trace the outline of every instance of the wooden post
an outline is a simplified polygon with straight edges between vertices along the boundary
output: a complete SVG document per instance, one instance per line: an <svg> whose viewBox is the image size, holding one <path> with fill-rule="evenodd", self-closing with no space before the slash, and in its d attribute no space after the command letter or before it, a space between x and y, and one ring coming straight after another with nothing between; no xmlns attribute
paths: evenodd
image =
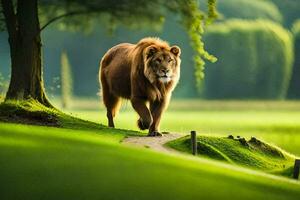
<svg viewBox="0 0 300 200"><path fill-rule="evenodd" d="M197 142L196 135L196 131L191 131L191 139L192 153L193 155L197 155Z"/></svg>
<svg viewBox="0 0 300 200"><path fill-rule="evenodd" d="M296 159L295 161L294 168L293 177L294 179L298 179L299 175L300 163L300 159Z"/></svg>

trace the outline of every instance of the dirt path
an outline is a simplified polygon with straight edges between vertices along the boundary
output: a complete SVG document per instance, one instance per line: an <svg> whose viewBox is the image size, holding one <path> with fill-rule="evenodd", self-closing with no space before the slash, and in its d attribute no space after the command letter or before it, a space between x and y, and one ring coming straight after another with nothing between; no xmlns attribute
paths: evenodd
<svg viewBox="0 0 300 200"><path fill-rule="evenodd" d="M156 151L169 153L171 152L173 153L178 152L175 150L165 146L164 144L165 144L168 142L184 136L183 134L173 133L168 133L170 134L165 134L161 137L146 137L148 136L141 137L131 137L125 138L122 142L126 144L142 147L148 148L152 149Z"/></svg>

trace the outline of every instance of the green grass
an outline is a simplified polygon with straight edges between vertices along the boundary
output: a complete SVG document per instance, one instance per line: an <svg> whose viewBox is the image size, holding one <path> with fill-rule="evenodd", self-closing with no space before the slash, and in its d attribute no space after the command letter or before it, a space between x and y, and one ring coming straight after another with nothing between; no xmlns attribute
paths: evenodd
<svg viewBox="0 0 300 200"><path fill-rule="evenodd" d="M270 145L260 140L253 138L247 141L246 139L241 137L239 138L218 137L214 136L197 136L197 144L198 156L202 157L206 157L219 160L233 164L236 164L248 167L265 171L272 173L281 174L287 176L292 177L293 169L294 162L295 158L294 156L276 147L277 146ZM167 145L177 150L187 153L191 154L191 144L190 135L170 142Z"/></svg>
<svg viewBox="0 0 300 200"><path fill-rule="evenodd" d="M75 130L63 128L22 125L0 123L0 175L1 179L0 186L0 193L1 199L104 199L165 199L250 199L298 199L300 195L300 184L292 180L266 174L255 171L202 158L196 158L189 156L181 156L167 155L153 152L147 149L137 149L120 144L120 140L125 136L122 131L115 130L115 134L106 134L99 130Z"/></svg>
<svg viewBox="0 0 300 200"><path fill-rule="evenodd" d="M14 124L0 122L0 199L7 199L137 199L142 200L151 199L187 199L293 199L298 199L300 195L300 182L294 180L202 157L195 157L188 155L168 155L161 153L156 153L146 148L140 149L127 146L119 142L128 135L142 135L143 133L134 131L137 117L133 112L124 110L116 121L117 127L122 129L112 129L96 123L106 124L105 111L81 110L70 110L74 115L86 119L82 120L65 114L57 110L48 109L31 101L25 102L9 102L0 106L0 120L27 123L34 121L35 124L54 126L50 127ZM265 110L254 111L244 110L208 111L200 111L194 107L190 110L186 108L170 110L163 119L162 129L169 131L181 131L186 133L192 130L196 130L200 133L227 134L230 130L235 132L231 134L245 133L249 134L258 133L262 136L273 134L282 135L297 134L299 122L293 118L298 116L298 111L283 109L279 111L273 110L271 115ZM289 119L280 118L286 115Z"/></svg>

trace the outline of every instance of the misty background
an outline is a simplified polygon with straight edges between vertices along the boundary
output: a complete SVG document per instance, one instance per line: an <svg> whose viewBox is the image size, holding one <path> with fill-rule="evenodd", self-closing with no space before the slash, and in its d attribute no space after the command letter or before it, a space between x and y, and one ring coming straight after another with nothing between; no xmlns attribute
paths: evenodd
<svg viewBox="0 0 300 200"><path fill-rule="evenodd" d="M205 78L202 82L201 88L197 88L194 73L193 50L190 45L188 36L184 29L177 21L177 16L169 14L162 25L136 29L134 27L118 26L112 31L100 21L92 24L84 30L70 27L66 28L58 22L48 27L42 33L43 42L44 76L45 85L48 96L61 96L61 56L64 51L69 61L72 80L73 95L80 97L96 97L99 90L98 72L99 68L99 61L107 50L118 43L126 42L135 43L145 36L158 37L182 48L181 78L173 97L181 98L226 99L295 99L300 98L300 47L300 0L219 0L217 6L219 13L219 18L214 24L207 27L204 37L204 42L207 50L219 59L216 63L206 63ZM10 57L6 32L0 32L0 92L4 94L8 84L10 73Z"/></svg>

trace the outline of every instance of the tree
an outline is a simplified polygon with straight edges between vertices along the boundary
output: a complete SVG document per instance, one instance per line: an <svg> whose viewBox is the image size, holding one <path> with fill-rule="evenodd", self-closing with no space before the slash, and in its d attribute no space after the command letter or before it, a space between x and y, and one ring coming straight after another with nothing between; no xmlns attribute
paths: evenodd
<svg viewBox="0 0 300 200"><path fill-rule="evenodd" d="M198 77L203 77L203 58L214 60L215 58L207 53L204 48L201 38L203 31L203 24L208 24L216 15L215 6L216 0L207 0L208 6L208 12L205 14L199 10L198 0L188 0L184 1L180 0L169 1L161 0L154 0L150 1L146 0L97 0L93 1L73 0L10 0L1 0L1 9L3 16L0 20L5 21L5 27L8 33L11 57L11 78L8 90L6 96L6 100L12 99L23 100L30 98L34 99L46 106L52 107L45 94L44 85L42 76L41 41L41 31L54 22L60 19L64 19L64 23L68 25L85 25L87 20L77 20L84 16L88 19L93 19L105 16L110 25L116 25L121 24L130 25L133 21L136 24L143 24L146 22L153 22L157 23L161 22L167 10L179 14L181 22L186 28L191 38L191 43L195 50L195 61ZM40 26L40 18L48 20L43 26Z"/></svg>
<svg viewBox="0 0 300 200"><path fill-rule="evenodd" d="M61 94L62 106L63 108L67 108L69 105L72 97L73 89L73 83L71 66L67 55L65 51L63 51L61 55Z"/></svg>
<svg viewBox="0 0 300 200"><path fill-rule="evenodd" d="M2 10L5 20L6 28L9 36L9 40L11 59L11 78L8 91L6 95L6 99L14 99L21 100L31 97L47 106L51 106L47 98L46 98L43 86L42 74L41 51L41 46L40 27L38 17L38 6L37 1L33 0L26 1L18 0L16 9L12 0L1 0Z"/></svg>
<svg viewBox="0 0 300 200"><path fill-rule="evenodd" d="M3 97L4 99L4 94L7 88L8 84L8 82L7 81L1 73L0 71L0 101Z"/></svg>

